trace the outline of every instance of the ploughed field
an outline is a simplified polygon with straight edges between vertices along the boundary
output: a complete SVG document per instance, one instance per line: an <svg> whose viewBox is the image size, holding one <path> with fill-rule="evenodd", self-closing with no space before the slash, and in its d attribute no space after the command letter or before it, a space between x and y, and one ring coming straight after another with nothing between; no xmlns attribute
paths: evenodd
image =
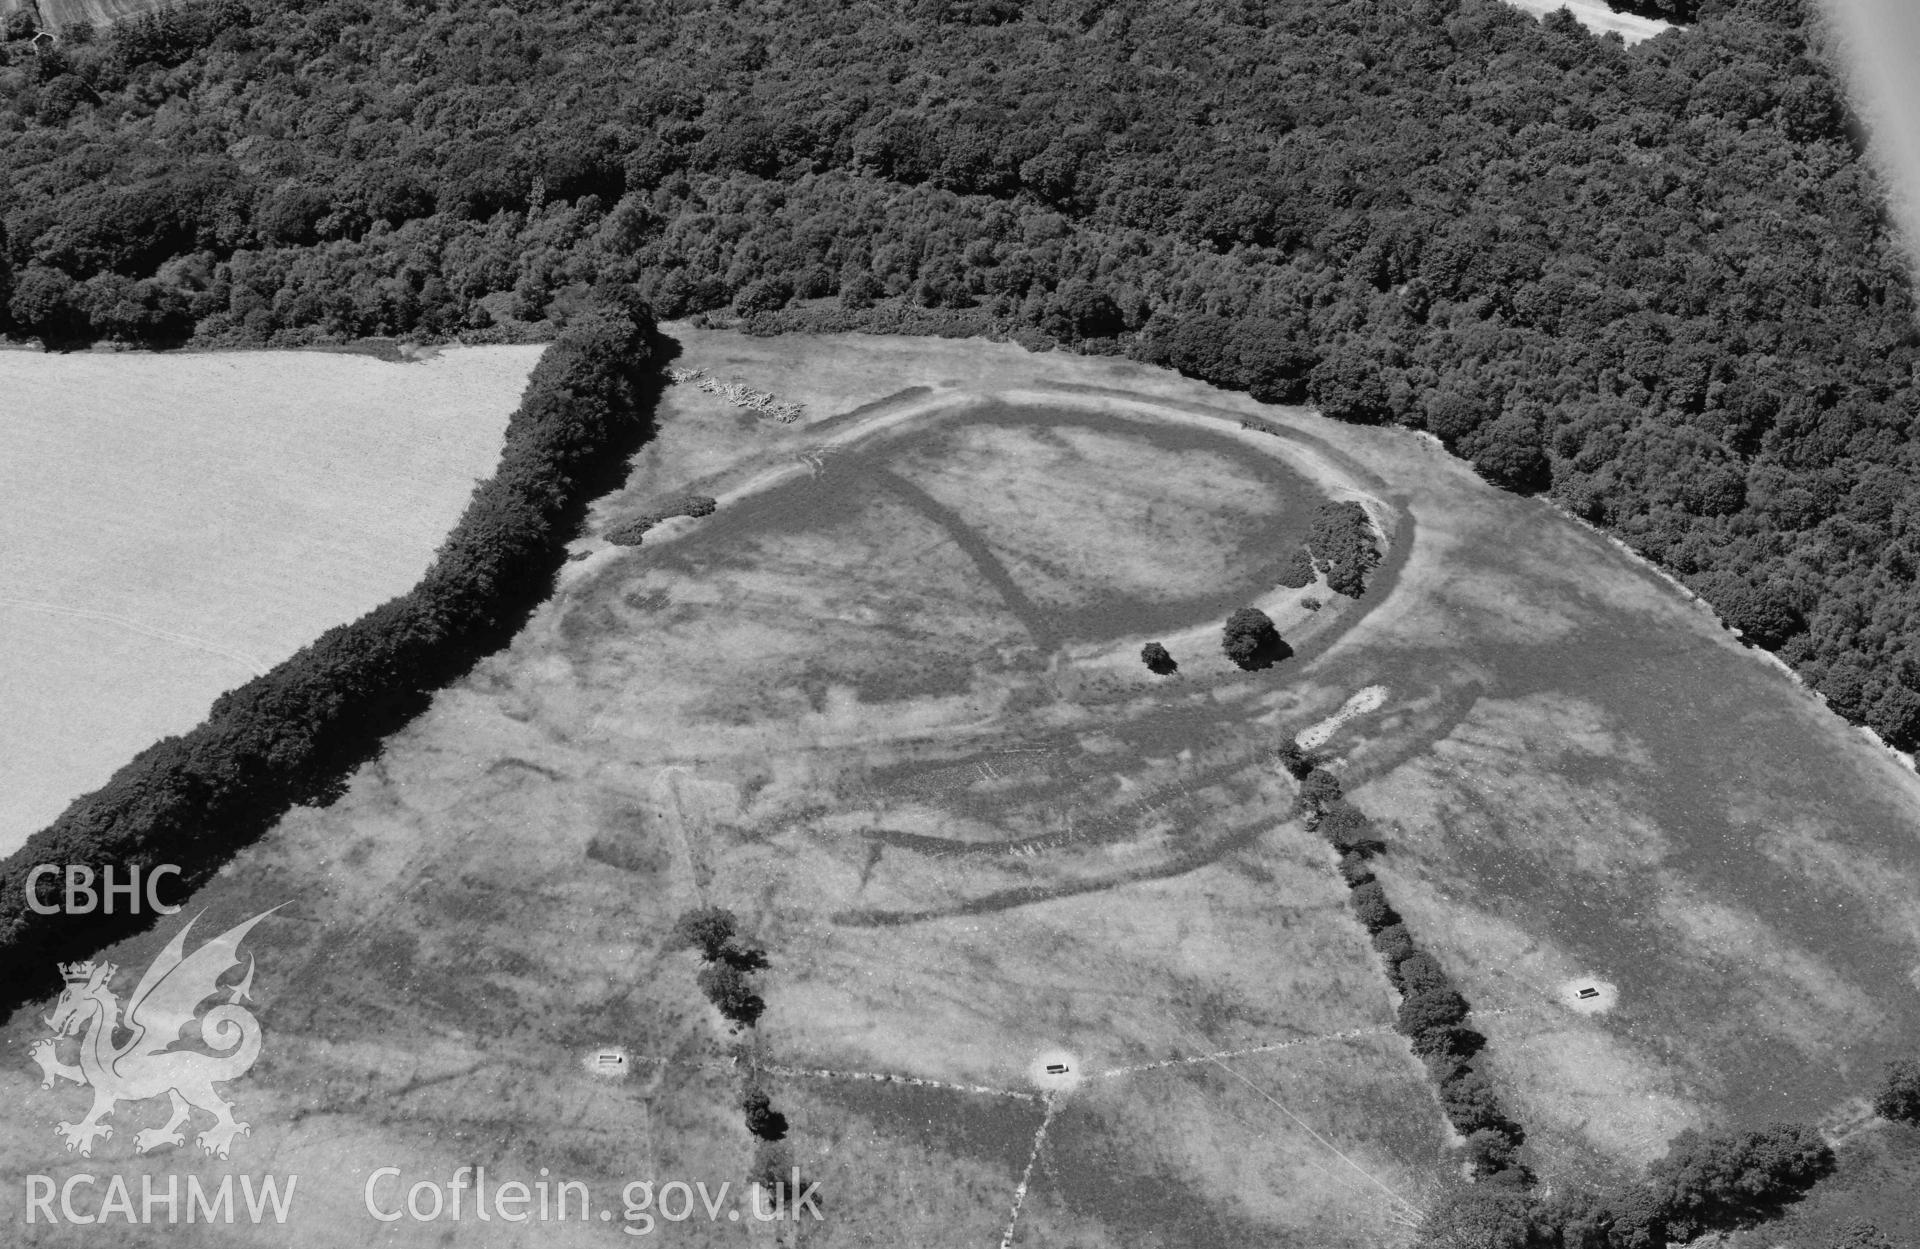
<svg viewBox="0 0 1920 1249"><path fill-rule="evenodd" d="M1802 1117L1849 1129L1886 1058L1920 1031L1915 779L1654 574L1541 503L1495 493L1428 440L1263 406L1134 365L972 342L806 337L760 340L683 328L680 361L807 406L786 426L684 384L667 391L660 434L592 518L595 535L687 491L719 499L712 516L664 520L635 548L583 537L558 593L518 638L395 740L330 809L297 811L198 898L206 934L284 902L249 938L266 1047L229 1093L253 1128L223 1161L179 1150L134 1156L131 1130L165 1111L132 1107L90 1160L62 1153L50 1125L84 1107L76 1089L41 1090L24 1056L0 1074L8 1173L298 1174L288 1224L248 1230L251 1244L575 1243L613 1235L627 1182L732 1184L721 1211L654 1229L680 1244L1201 1246L1397 1244L1460 1159L1323 842L1300 827L1271 747L1314 724L1350 795L1387 830L1387 894L1463 988L1544 1182L1580 1185L1644 1163L1680 1128ZM377 1168L400 1169L380 1199L480 1164L498 1182L579 1179L594 1195L589 1222L375 1221L363 1193ZM760 1026L731 1036L695 985L696 955L668 944L675 915L698 904L728 906L769 959ZM1362 600L1275 583L1323 499L1360 499L1393 545ZM755 1152L737 1101L751 1070L790 1124L783 1160L820 1186L823 1223L733 1220ZM1219 622L1247 602L1268 609L1296 654L1264 672L1239 672L1219 654ZM108 956L137 972L178 925L174 920ZM1156 678L1138 660L1143 641L1163 640L1181 671ZM45 1027L24 1011L0 1042L21 1057ZM610 1075L591 1056L618 1046L628 1063ZM89 1228L22 1229L51 1244Z"/></svg>
<svg viewBox="0 0 1920 1249"><path fill-rule="evenodd" d="M0 680L8 713L0 723L0 853L12 849L154 739L193 727L220 693L273 666L324 631L411 587L458 516L476 479L492 472L507 421L540 349L506 347L451 350L423 363L399 366L356 355L298 352L147 355L0 353L0 509L8 539L0 548Z"/></svg>

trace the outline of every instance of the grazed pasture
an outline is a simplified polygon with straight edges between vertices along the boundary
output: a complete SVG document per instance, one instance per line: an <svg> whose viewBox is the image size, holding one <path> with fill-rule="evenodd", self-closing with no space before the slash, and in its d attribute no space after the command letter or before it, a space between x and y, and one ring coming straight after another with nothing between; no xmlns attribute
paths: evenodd
<svg viewBox="0 0 1920 1249"><path fill-rule="evenodd" d="M1288 819L1291 789L1265 752L1377 686L1386 699L1334 725L1322 749L1392 842L1380 866L1391 896L1463 985L1545 1181L1576 1185L1643 1163L1679 1127L1791 1116L1850 1121L1884 1057L1915 1035L1915 779L1649 571L1541 503L1495 493L1424 438L1334 425L1114 361L1027 355L1010 346L859 338L758 340L679 328L681 361L805 404L809 420L784 426L693 390L670 390L662 433L593 517L592 534L688 490L721 500L713 516L662 522L637 549L585 537L557 595L513 645L435 703L329 810L296 812L204 894L213 921L291 902L257 937L269 1052L238 1094L257 1128L232 1164L114 1156L121 1169L292 1169L311 1193L285 1244L438 1243L446 1226L368 1221L359 1188L374 1166L442 1180L463 1164L528 1181L544 1166L612 1195L631 1178L743 1181L753 1152L733 1096L753 1064L792 1123L792 1164L826 1187L829 1221L799 1229L811 1245L1056 1245L1394 1245L1458 1159L1323 845ZM771 956L765 1018L751 1037L726 1035L693 983L695 955L663 946L673 915L697 902L729 905ZM1393 553L1359 603L1270 581L1291 529L1324 496L1359 497L1394 538ZM9 1171L72 1171L39 1126L68 1111L12 1066L0 1089L24 1108L0 1152ZM1267 672L1239 673L1217 650L1225 604L1265 602L1299 653ZM606 1234L580 1223L514 1230L466 1225L459 1244L573 1243ZM695 1220L671 1228L674 1244L774 1243L769 1229ZM1077 1088L1049 1094L1030 1076L1038 1056L1065 1051L1082 1066ZM624 1082L588 1076L580 1055L616 1043L637 1058ZM1606 1010L1575 1010L1565 986L1582 975L1612 986ZM1155 678L1137 660L1145 637L1165 639L1182 671ZM37 1034L29 1016L0 1036L18 1054ZM159 943L155 933L114 956L137 968ZM1256 410L1280 436L1238 428Z"/></svg>

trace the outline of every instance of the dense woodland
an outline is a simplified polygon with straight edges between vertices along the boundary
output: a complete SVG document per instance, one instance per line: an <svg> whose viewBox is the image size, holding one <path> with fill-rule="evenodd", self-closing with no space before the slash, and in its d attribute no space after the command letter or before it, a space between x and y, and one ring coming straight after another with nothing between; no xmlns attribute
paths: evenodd
<svg viewBox="0 0 1920 1249"><path fill-rule="evenodd" d="M1844 714L1907 746L1920 742L1920 497L1914 475L1916 327L1910 283L1840 90L1799 0L1699 0L1692 25L1630 49L1561 15L1539 21L1493 0L929 0L822 3L570 0L542 3L205 0L39 51L15 38L0 73L0 186L13 331L59 343L102 337L154 344L237 345L388 334L486 339L544 335L576 313L585 284L602 274L637 281L664 317L726 309L752 329L837 328L1002 335L1136 356L1271 400L1311 399L1332 416L1429 428L1499 485L1551 494L1686 579L1755 643L1780 651Z"/></svg>

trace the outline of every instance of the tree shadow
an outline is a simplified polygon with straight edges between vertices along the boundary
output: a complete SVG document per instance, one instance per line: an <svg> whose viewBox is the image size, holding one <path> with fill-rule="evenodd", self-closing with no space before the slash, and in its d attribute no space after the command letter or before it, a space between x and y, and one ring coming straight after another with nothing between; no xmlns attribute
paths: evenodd
<svg viewBox="0 0 1920 1249"><path fill-rule="evenodd" d="M1253 652L1243 655L1232 656L1236 664L1244 671L1259 671L1266 670L1294 656L1295 651L1277 632L1269 631L1260 639Z"/></svg>

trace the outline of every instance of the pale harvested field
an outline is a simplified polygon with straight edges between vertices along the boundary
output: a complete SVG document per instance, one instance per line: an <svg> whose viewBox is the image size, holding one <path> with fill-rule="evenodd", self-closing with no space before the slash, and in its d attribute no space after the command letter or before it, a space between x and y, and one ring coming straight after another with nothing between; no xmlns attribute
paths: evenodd
<svg viewBox="0 0 1920 1249"><path fill-rule="evenodd" d="M722 499L713 517L665 523L636 550L585 537L558 593L508 650L447 693L326 811L298 810L203 893L211 925L289 902L255 934L267 1051L234 1093L255 1128L229 1163L132 1153L119 1136L88 1163L60 1154L47 1126L74 1113L74 1091L41 1092L18 1063L0 1066L0 1095L20 1107L0 1143L6 1173L292 1171L303 1177L294 1219L248 1235L259 1245L570 1244L606 1236L598 1225L373 1223L359 1188L379 1165L438 1182L476 1162L497 1178L577 1177L606 1205L628 1179L742 1182L753 1151L735 1103L742 1059L764 1064L795 1166L827 1186L829 1222L802 1227L802 1245L927 1246L1052 1246L1392 1246L1458 1160L1419 1066L1388 1027L1393 1001L1322 845L1285 817L1291 792L1266 752L1378 685L1387 701L1334 727L1323 748L1388 834L1388 892L1473 1000L1505 1098L1533 1133L1529 1159L1550 1185L1576 1185L1644 1163L1680 1127L1789 1117L1849 1123L1885 1059L1920 1033L1920 784L1651 572L1540 502L1495 493L1427 440L1266 407L1138 366L984 344L859 338L756 340L674 327L692 364L808 405L810 421L783 427L686 388L668 391L662 433L592 518L595 533L686 489ZM1267 673L1233 672L1216 650L1220 603L1269 598L1261 554L1327 492L1366 499L1395 543L1369 597L1282 620L1299 654ZM672 916L698 901L729 905L770 952L766 1016L749 1046L720 1029L694 985L694 957L663 947ZM771 1232L722 1219L672 1227L667 1244L774 1244ZM1084 1082L1048 1107L1028 1073L1057 1049L1079 1056ZM626 1082L587 1076L581 1054L617 1043L637 1057ZM1609 1011L1575 1013L1563 988L1581 974L1614 986ZM1169 638L1182 674L1152 678L1136 658L1145 635ZM28 1010L0 1034L16 1055L44 1029ZM111 953L141 968L164 930ZM27 1243L80 1243L83 1229L37 1230ZM1284 437L1237 429L1255 411Z"/></svg>
<svg viewBox="0 0 1920 1249"><path fill-rule="evenodd" d="M152 740L196 725L216 695L277 663L324 631L407 589L424 570L477 480L491 473L506 425L539 347L452 350L422 364L394 365L359 356L307 352L161 355L0 353L0 509L8 539L0 548L0 703L0 853L10 849Z"/></svg>
<svg viewBox="0 0 1920 1249"><path fill-rule="evenodd" d="M1564 7L1589 30L1597 34L1618 33L1629 46L1673 28L1671 23L1630 13L1613 11L1603 0L1508 0L1516 7L1537 17L1543 17Z"/></svg>

